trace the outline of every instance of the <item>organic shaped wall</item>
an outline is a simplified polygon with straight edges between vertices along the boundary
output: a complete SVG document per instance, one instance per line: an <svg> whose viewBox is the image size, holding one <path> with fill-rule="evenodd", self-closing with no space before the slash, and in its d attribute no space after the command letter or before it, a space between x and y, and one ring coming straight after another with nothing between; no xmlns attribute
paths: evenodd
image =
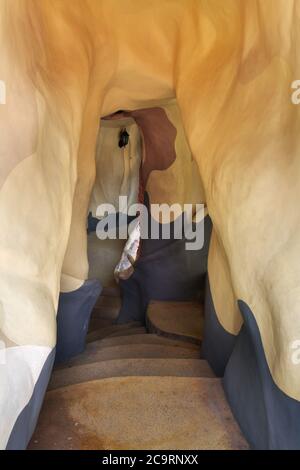
<svg viewBox="0 0 300 470"><path fill-rule="evenodd" d="M210 300L208 307L215 316L215 325L237 339L225 373L225 387L233 410L253 447L300 447L295 419L299 417L300 398L298 349L300 334L299 308L300 298L299 278L300 224L298 205L300 194L299 109L292 100L292 83L300 77L300 66L297 45L300 39L299 4L297 0L271 0L219 1L183 0L125 0L119 3L102 0L45 1L27 0L0 0L0 81L5 83L5 99L0 98L0 221L0 327L6 360L1 366L0 414L1 418L0 447L24 447L31 433L52 363L56 341L56 320L61 278L62 289L77 296L78 290L85 289L88 272L86 221L95 175L95 152L100 116L105 117L120 110L139 111L176 98L190 150L199 170L206 205L214 227L214 240L209 257ZM257 392L249 397L254 423L261 423L261 413L254 405L254 399L265 405L264 440L260 442L258 426L249 426L249 417L241 404L242 389L230 386L231 381L249 367L248 388ZM147 172L149 195L159 194L153 172ZM258 373L249 374L253 349L259 366ZM236 307L238 301L244 324L240 331L241 317ZM101 287L95 285L91 298ZM188 178L183 166L183 179ZM18 369L17 382L14 373Z"/></svg>

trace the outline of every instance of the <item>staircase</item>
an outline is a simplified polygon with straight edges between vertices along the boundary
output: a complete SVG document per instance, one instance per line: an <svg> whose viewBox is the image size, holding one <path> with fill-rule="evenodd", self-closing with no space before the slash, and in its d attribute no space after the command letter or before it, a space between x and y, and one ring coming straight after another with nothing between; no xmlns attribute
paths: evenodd
<svg viewBox="0 0 300 470"><path fill-rule="evenodd" d="M221 380L215 377L207 362L200 357L201 330L202 318L201 305L194 302L150 302L147 315L147 329L139 323L120 325L113 324L120 307L120 298L117 290L111 288L104 290L93 311L85 353L54 369L37 427L29 446L31 450L47 449L52 450L96 450L153 449L157 450L180 449L248 449L247 444L234 420L224 395Z"/></svg>

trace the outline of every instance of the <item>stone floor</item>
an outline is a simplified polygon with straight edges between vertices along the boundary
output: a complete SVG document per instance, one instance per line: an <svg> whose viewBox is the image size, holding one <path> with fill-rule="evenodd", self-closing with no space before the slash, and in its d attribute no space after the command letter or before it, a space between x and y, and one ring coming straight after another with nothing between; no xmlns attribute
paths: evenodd
<svg viewBox="0 0 300 470"><path fill-rule="evenodd" d="M207 362L200 357L200 346L202 331L202 310L200 304L187 302L154 302L149 305L147 322L148 332L141 324L113 325L120 306L120 299L116 290L106 290L99 299L93 313L87 346L84 353L54 370L36 430L28 449L88 449L92 450L155 449L247 449L248 445L243 437L226 401L220 379L215 378Z"/></svg>

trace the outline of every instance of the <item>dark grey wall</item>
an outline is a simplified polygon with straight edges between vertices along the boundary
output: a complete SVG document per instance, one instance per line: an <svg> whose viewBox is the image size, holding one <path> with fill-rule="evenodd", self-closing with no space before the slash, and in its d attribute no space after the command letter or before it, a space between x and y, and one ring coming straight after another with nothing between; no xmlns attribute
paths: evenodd
<svg viewBox="0 0 300 470"><path fill-rule="evenodd" d="M244 320L244 324L238 337L232 354L225 370L224 387L231 408L244 434L251 446L255 449L300 449L300 403L286 395L278 388L273 379L267 363L259 330L254 316L248 305L244 301L239 301L239 306Z"/></svg>
<svg viewBox="0 0 300 470"><path fill-rule="evenodd" d="M205 243L203 248L199 250L191 251L185 249L186 239L156 240L142 240L141 250L141 254L136 264L134 273L129 280L120 282L123 300L118 322L123 323L133 321L145 321L145 313L149 300L192 300L199 296L200 288L204 284L207 267L208 250L211 231L211 221L208 216L200 223L204 224ZM171 226L171 233L175 229Z"/></svg>
<svg viewBox="0 0 300 470"><path fill-rule="evenodd" d="M218 377L222 377L224 374L225 368L233 351L237 337L226 331L219 322L215 309L212 298L208 276L207 275L205 293L205 313L204 330L202 348L202 356L208 361L214 372Z"/></svg>
<svg viewBox="0 0 300 470"><path fill-rule="evenodd" d="M57 336L56 355L55 362L58 363L64 362L76 355L84 351L85 347L85 341L90 319L91 313L96 302L101 292L102 288L98 280L88 280L78 289L74 291L60 294L57 318Z"/></svg>
<svg viewBox="0 0 300 470"><path fill-rule="evenodd" d="M55 348L48 357L45 363L34 389L33 394L29 402L20 414L13 428L7 445L6 450L24 450L26 449L35 429L44 397L50 378L53 366L55 355Z"/></svg>

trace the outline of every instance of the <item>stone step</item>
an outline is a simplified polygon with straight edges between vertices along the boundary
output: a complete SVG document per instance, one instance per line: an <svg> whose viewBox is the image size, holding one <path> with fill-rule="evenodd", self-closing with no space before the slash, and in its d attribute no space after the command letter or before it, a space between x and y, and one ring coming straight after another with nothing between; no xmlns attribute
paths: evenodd
<svg viewBox="0 0 300 470"><path fill-rule="evenodd" d="M105 296L101 295L98 299L93 310L92 314L92 318L98 318L105 319L114 320L118 317L119 311L121 307L121 300L119 297Z"/></svg>
<svg viewBox="0 0 300 470"><path fill-rule="evenodd" d="M137 334L139 335L112 336L92 342L88 343L90 347L92 345L96 348L102 348L106 347L122 345L131 344L157 344L182 347L197 350L199 350L199 345L179 340L175 340L152 334Z"/></svg>
<svg viewBox="0 0 300 470"><path fill-rule="evenodd" d="M168 450L184 449L189 450L200 450L204 449L221 450L248 449L248 446L237 425L226 401L220 379L213 378L166 377L128 377L124 378L109 378L73 385L47 392L37 427L28 449L59 450L127 450L131 449Z"/></svg>
<svg viewBox="0 0 300 470"><path fill-rule="evenodd" d="M89 333L93 331L108 327L113 325L113 321L110 319L95 318L91 318L88 331Z"/></svg>
<svg viewBox="0 0 300 470"><path fill-rule="evenodd" d="M64 387L70 385L101 379L113 377L140 376L164 376L199 377L215 377L212 371L206 360L196 359L169 359L167 360L159 358L130 358L128 359L117 359L88 364L81 365L54 371L52 375L48 390Z"/></svg>
<svg viewBox="0 0 300 470"><path fill-rule="evenodd" d="M111 296L103 295L103 291L97 300L97 301L95 305L96 308L111 308L113 309L120 306L121 304L121 297Z"/></svg>
<svg viewBox="0 0 300 470"><path fill-rule="evenodd" d="M198 344L200 344L202 339L203 325L204 316L203 315L203 305L198 302L194 302L154 301L150 301L147 311L147 324L148 330L152 333L176 339L180 339Z"/></svg>
<svg viewBox="0 0 300 470"><path fill-rule="evenodd" d="M187 348L178 347L155 344L127 344L118 346L108 347L102 349L96 348L89 348L89 344L83 353L68 361L68 363L58 366L59 369L69 368L78 365L93 363L115 359L144 358L162 358L166 359L171 358L181 358L200 359L200 351Z"/></svg>
<svg viewBox="0 0 300 470"><path fill-rule="evenodd" d="M104 287L101 293L101 296L116 297L120 297L121 293L119 285L115 283L115 284L107 286Z"/></svg>
<svg viewBox="0 0 300 470"><path fill-rule="evenodd" d="M87 342L89 342L97 340L114 335L115 336L116 336L123 333L124 331L129 332L129 331L134 329L138 329L143 331L143 333L146 333L146 329L138 322L131 322L131 323L116 325L111 325L106 327L102 327L95 330L87 334Z"/></svg>
<svg viewBox="0 0 300 470"><path fill-rule="evenodd" d="M123 330L117 331L107 336L107 338L118 337L133 335L142 335L146 334L147 331L145 327L136 327L134 328L130 328L126 330Z"/></svg>

